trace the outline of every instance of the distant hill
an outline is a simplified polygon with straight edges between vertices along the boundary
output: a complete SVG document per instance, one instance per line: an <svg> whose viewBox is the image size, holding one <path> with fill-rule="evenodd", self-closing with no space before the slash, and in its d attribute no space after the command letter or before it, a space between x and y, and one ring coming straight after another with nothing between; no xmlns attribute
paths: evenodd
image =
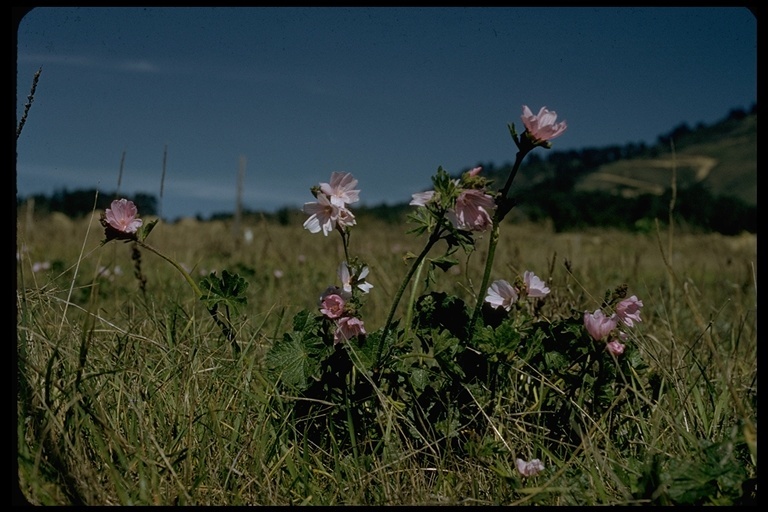
<svg viewBox="0 0 768 512"><path fill-rule="evenodd" d="M708 126L701 123L694 128L682 123L666 134L659 135L654 145L639 143L558 151L556 143L551 150L535 150L527 156L518 172L510 192L517 205L510 218L537 221L551 219L555 230L576 230L592 226L600 226L645 231L657 221L667 222L674 187L676 195L674 213L676 221L692 229L732 234L756 232L757 174L757 117L755 104L749 112L735 108L722 120ZM483 175L492 180L491 188L501 189L510 173L513 164L478 163L483 169ZM395 219L408 209L405 203L391 207L378 207L373 213ZM455 174L457 178L467 168Z"/></svg>
<svg viewBox="0 0 768 512"><path fill-rule="evenodd" d="M671 185L674 168L678 187L701 183L715 196L729 195L739 199L750 205L757 205L757 114L753 113L741 118L729 118L714 125L680 133L671 141L660 141L653 156L648 156L624 159L602 165L584 176L577 183L574 189L585 191L606 191L626 197L634 197L641 193L663 194ZM667 135L661 139L670 139Z"/></svg>
<svg viewBox="0 0 768 512"><path fill-rule="evenodd" d="M551 150L534 151L526 157L513 185L512 194L524 195L526 191L543 185L583 192L604 192L623 197L633 197L646 193L661 195L672 185L672 170L676 170L676 184L679 189L697 183L703 186L714 196L731 196L753 206L757 201L757 121L756 106L750 113L734 109L724 119L711 125L699 125L693 129L683 124L658 137L656 145L632 144L622 146L590 147L579 150L558 151L556 141ZM498 166L494 163L480 163L484 168L483 174L493 179L498 188L504 183L511 168L511 161Z"/></svg>

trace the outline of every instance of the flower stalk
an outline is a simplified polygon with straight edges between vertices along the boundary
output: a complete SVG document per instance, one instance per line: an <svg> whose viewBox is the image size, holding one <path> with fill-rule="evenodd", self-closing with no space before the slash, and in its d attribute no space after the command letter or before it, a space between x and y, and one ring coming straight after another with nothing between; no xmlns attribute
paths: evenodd
<svg viewBox="0 0 768 512"><path fill-rule="evenodd" d="M534 146L522 145L518 140L514 132L514 128L510 124L510 130L519 148L514 163L504 187L498 194L496 198L496 202L497 206L492 219L492 225L488 251L482 280L475 308L469 326L469 339L471 340L474 335L476 323L480 315L482 308L484 294L489 284L496 248L498 244L500 233L500 223L514 205L514 201L507 197L509 190L523 160L528 153L532 150Z"/></svg>
<svg viewBox="0 0 768 512"><path fill-rule="evenodd" d="M169 263L180 272L192 289L199 300L204 295L189 273L178 263L174 260L160 252L158 250L142 241L135 241L135 243L141 247L155 254Z"/></svg>
<svg viewBox="0 0 768 512"><path fill-rule="evenodd" d="M134 242L141 247L150 251L169 263L181 273L194 292L198 300L203 299L203 293L192 277L181 265L171 258L165 255L153 247L141 241ZM214 321L221 330L223 334L233 347L233 351L235 355L239 354L240 348L236 340L236 336L229 323L225 322L219 317L217 304L212 306L206 306L207 310ZM227 310L227 320L229 320L228 308Z"/></svg>
<svg viewBox="0 0 768 512"><path fill-rule="evenodd" d="M157 219L145 225L138 215L138 209L134 203L123 198L112 202L111 207L106 209L100 220L105 229L105 240L102 241L102 245L113 240L121 240L127 242L133 242L135 254L140 254L135 247L141 247L153 253L169 263L181 273L194 292L198 300L204 300L205 296L200 288L188 272L178 263L144 241L156 224ZM229 322L229 307L226 308L227 323L218 316L218 303L214 302L206 303L206 308L213 319L232 346L236 356L240 350L234 333Z"/></svg>
<svg viewBox="0 0 768 512"><path fill-rule="evenodd" d="M442 221L442 216L436 224L427 242L419 255L414 260L409 270L399 288L394 299L383 329L377 350L376 361L376 369L380 366L383 348L386 338L389 333L393 319L400 301L408 285L412 278L421 267L422 263L433 246L441 239Z"/></svg>
<svg viewBox="0 0 768 512"><path fill-rule="evenodd" d="M551 148L550 140L562 134L567 128L566 122L555 123L557 116L555 112L542 107L538 114L534 115L530 109L524 105L521 118L526 129L519 138L512 123L508 125L510 133L518 149L513 167L504 186L496 197L496 207L492 221L492 229L483 277L476 304L469 327L469 340L473 337L483 304L483 298L489 282L495 253L499 238L499 224L514 206L514 200L508 198L508 193L525 156L538 146Z"/></svg>

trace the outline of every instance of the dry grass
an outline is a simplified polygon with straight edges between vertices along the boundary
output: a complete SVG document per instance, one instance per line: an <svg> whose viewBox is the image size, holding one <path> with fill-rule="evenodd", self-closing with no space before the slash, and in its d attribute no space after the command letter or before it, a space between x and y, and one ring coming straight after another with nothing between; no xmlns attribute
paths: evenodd
<svg viewBox="0 0 768 512"><path fill-rule="evenodd" d="M143 294L135 277L130 245L114 242L99 248L102 232L97 217L75 222L57 215L31 219L21 214L18 226L17 346L23 377L19 402L19 479L25 498L36 504L186 504L209 505L258 504L628 504L638 502L627 475L636 475L646 460L633 460L616 447L623 435L597 417L572 460L551 459L552 471L534 484L514 478L514 451L537 444L533 416L509 414L512 407L502 397L490 422L496 452L461 461L442 451L417 455L409 445L394 443L383 458L309 451L281 417L286 405L261 375L261 357L272 339L287 328L295 311L316 308L317 298L326 286L337 283L336 268L343 256L338 238L305 232L298 217L287 226L243 218L242 230L251 229L254 239L249 244L225 222L159 224L147 242L191 269L194 276L224 268L238 273L249 281L247 310L235 322L243 354L235 358L179 273L151 253L142 253L141 271L148 281ZM624 282L645 304L642 329L634 341L665 386L650 416L636 409L643 436L635 440L637 458L653 452L681 459L694 458L701 440L718 441L748 437L748 424L756 425L756 236L731 237L677 233L670 244L666 237L601 230L557 234L544 225L503 225L492 278L510 278L530 269L546 280L554 291L550 314L566 314L561 308L573 303L583 311L597 308L605 292ZM363 312L369 331L381 327L406 267L403 254L420 250L422 241L403 234L407 228L362 219L351 237L350 251L371 267L368 281L375 285ZM463 296L473 305L484 262L485 240L478 251L446 274L438 274L435 289ZM124 272L111 278L98 270L117 266ZM50 269L33 273L34 262L50 262ZM383 414L398 414L392 406L383 408Z"/></svg>

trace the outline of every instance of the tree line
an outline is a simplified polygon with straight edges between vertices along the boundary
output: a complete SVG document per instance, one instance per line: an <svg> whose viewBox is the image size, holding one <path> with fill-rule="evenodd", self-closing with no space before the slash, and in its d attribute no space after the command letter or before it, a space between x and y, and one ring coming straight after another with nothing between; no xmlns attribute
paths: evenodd
<svg viewBox="0 0 768 512"><path fill-rule="evenodd" d="M118 197L116 192L106 192L100 191L95 188L70 190L65 189L55 190L52 195L36 194L23 198L17 198L17 205L34 201L35 212L44 213L60 212L72 218L79 218L89 214L95 209L104 210L109 207L112 201ZM128 199L134 202L142 215L157 215L158 209L158 201L155 195L144 193L122 194L119 197Z"/></svg>
<svg viewBox="0 0 768 512"><path fill-rule="evenodd" d="M578 230L588 227L608 227L640 231L651 229L657 220L666 224L670 219L671 188L661 195L642 194L631 197L623 197L604 191L582 191L575 188L581 178L605 164L627 159L657 157L673 140L678 148L708 137L725 133L750 114L756 114L756 104L748 111L733 108L723 120L710 126L699 124L693 129L684 123L659 136L656 144L635 143L577 150L550 151L545 158L535 152L530 154L516 181L517 211L531 221L550 220L556 231ZM714 194L703 182L677 188L671 220L693 230L733 235L743 232L756 233L757 208L734 196ZM115 193L98 193L96 189L71 190L56 190L51 196L39 194L17 199L17 205L33 199L36 212L60 212L74 218L89 214L94 208L105 209L115 197ZM390 222L402 222L411 209L405 204L359 207L360 215L371 215ZM158 215L158 200L153 194L122 195L133 201L143 215ZM493 163L481 163L484 176L503 184L511 168L511 162L498 167ZM285 223L291 222L295 210L287 207L272 213L245 211L245 215L251 214ZM233 213L215 213L210 219L230 219Z"/></svg>

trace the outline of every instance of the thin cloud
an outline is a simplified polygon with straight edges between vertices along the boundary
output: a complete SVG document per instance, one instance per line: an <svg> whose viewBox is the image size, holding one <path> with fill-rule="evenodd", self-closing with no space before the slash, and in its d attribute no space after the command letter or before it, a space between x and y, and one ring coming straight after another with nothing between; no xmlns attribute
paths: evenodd
<svg viewBox="0 0 768 512"><path fill-rule="evenodd" d="M154 63L144 59L111 60L107 60L81 55L57 55L49 54L34 53L30 54L18 54L18 63L33 63L36 65L57 65L84 68L91 68L112 69L127 72L152 73L157 73L161 72L161 68Z"/></svg>
<svg viewBox="0 0 768 512"><path fill-rule="evenodd" d="M136 60L132 61L125 61L117 64L116 68L120 70L132 72L132 71L144 73L156 73L160 72L160 68L154 64L148 61L144 60Z"/></svg>

